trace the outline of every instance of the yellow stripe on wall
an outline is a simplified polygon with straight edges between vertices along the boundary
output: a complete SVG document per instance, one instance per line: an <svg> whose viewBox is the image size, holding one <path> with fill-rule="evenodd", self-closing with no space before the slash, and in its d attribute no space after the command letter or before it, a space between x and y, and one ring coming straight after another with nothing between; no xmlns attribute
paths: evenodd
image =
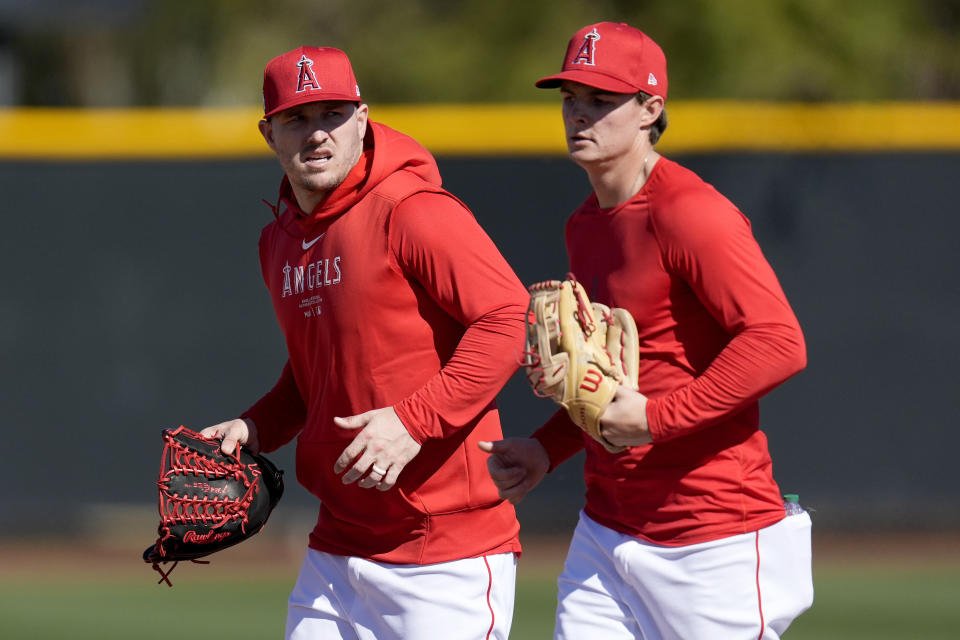
<svg viewBox="0 0 960 640"><path fill-rule="evenodd" d="M667 108L671 123L662 141L681 151L756 150L761 151L865 151L900 150L960 150L960 102L940 103L848 103L792 104L736 102L679 102Z"/></svg>
<svg viewBox="0 0 960 640"><path fill-rule="evenodd" d="M711 101L679 101L668 104L669 127L657 150L686 153L734 151L799 152L811 151L960 150L960 102L930 103L878 103L800 104ZM37 109L0 109L0 159L80 160L85 159L168 159L257 157L271 154L258 132L259 108L145 109ZM408 133L437 155L549 155L566 153L558 104L439 104L435 105L371 105L371 118Z"/></svg>
<svg viewBox="0 0 960 640"><path fill-rule="evenodd" d="M233 157L262 155L269 152L257 129L260 112L256 109L17 109L0 111L0 157L32 159L189 158Z"/></svg>

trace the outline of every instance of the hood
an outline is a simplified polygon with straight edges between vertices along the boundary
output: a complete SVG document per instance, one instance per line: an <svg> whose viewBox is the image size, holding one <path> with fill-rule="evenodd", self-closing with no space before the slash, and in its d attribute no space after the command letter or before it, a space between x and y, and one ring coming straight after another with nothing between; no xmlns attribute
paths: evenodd
<svg viewBox="0 0 960 640"><path fill-rule="evenodd" d="M399 171L409 171L433 185L441 186L441 177L435 160L429 151L412 138L380 123L369 121L361 157L342 184L335 189L309 213L301 211L286 175L282 180L275 214L291 215L296 223L303 227L309 227L318 222L331 219L342 214L359 201L390 175Z"/></svg>

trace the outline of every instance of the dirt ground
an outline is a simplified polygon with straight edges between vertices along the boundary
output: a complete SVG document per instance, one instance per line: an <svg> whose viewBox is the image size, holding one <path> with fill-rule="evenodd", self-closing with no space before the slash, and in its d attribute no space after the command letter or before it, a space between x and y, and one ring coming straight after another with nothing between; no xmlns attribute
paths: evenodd
<svg viewBox="0 0 960 640"><path fill-rule="evenodd" d="M150 567L141 560L142 551L153 541L148 539L142 544L89 540L48 540L0 540L0 579L18 578L51 579L83 576L88 579L137 575L153 576ZM960 570L960 532L954 533L892 533L876 535L829 533L814 534L814 566L819 567L856 564L869 564L887 567L924 565L955 566ZM296 574L304 548L299 542L276 536L262 535L210 557L216 576L254 575L260 572ZM520 565L520 576L536 577L557 575L562 567L567 541L566 537L524 537L524 552ZM199 565L185 570L199 577L207 572Z"/></svg>

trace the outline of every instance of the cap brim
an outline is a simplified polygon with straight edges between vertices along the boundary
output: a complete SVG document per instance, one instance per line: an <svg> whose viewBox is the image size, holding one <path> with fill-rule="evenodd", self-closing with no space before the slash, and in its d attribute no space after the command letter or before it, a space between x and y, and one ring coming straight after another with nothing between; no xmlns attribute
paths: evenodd
<svg viewBox="0 0 960 640"><path fill-rule="evenodd" d="M570 70L540 79L534 85L539 88L557 88L565 81L575 82L613 93L636 93L642 89L605 74L596 71L582 70Z"/></svg>
<svg viewBox="0 0 960 640"><path fill-rule="evenodd" d="M361 103L363 99L358 96L338 93L326 93L312 92L278 105L268 112L264 113L264 118L268 118L286 109L296 106L315 102L334 101L344 101L356 103Z"/></svg>

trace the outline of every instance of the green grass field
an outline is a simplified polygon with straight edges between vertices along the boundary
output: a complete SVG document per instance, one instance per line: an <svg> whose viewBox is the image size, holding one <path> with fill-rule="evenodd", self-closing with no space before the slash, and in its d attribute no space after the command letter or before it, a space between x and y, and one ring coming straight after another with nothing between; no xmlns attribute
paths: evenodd
<svg viewBox="0 0 960 640"><path fill-rule="evenodd" d="M287 557L274 566L248 565L231 549L209 566L182 564L172 573L173 589L156 584L155 574L135 557L118 565L115 558L90 553L86 557L41 551L5 551L0 558L0 638L15 640L77 639L112 640L222 637L234 640L282 638L286 599L297 564ZM815 560L816 603L785 635L791 640L870 640L904 639L944 640L956 638L960 627L960 559L954 555L909 559L885 554L851 559L841 553ZM512 638L518 640L550 639L555 599L554 575L562 558L551 550L551 556L531 554L521 562Z"/></svg>

